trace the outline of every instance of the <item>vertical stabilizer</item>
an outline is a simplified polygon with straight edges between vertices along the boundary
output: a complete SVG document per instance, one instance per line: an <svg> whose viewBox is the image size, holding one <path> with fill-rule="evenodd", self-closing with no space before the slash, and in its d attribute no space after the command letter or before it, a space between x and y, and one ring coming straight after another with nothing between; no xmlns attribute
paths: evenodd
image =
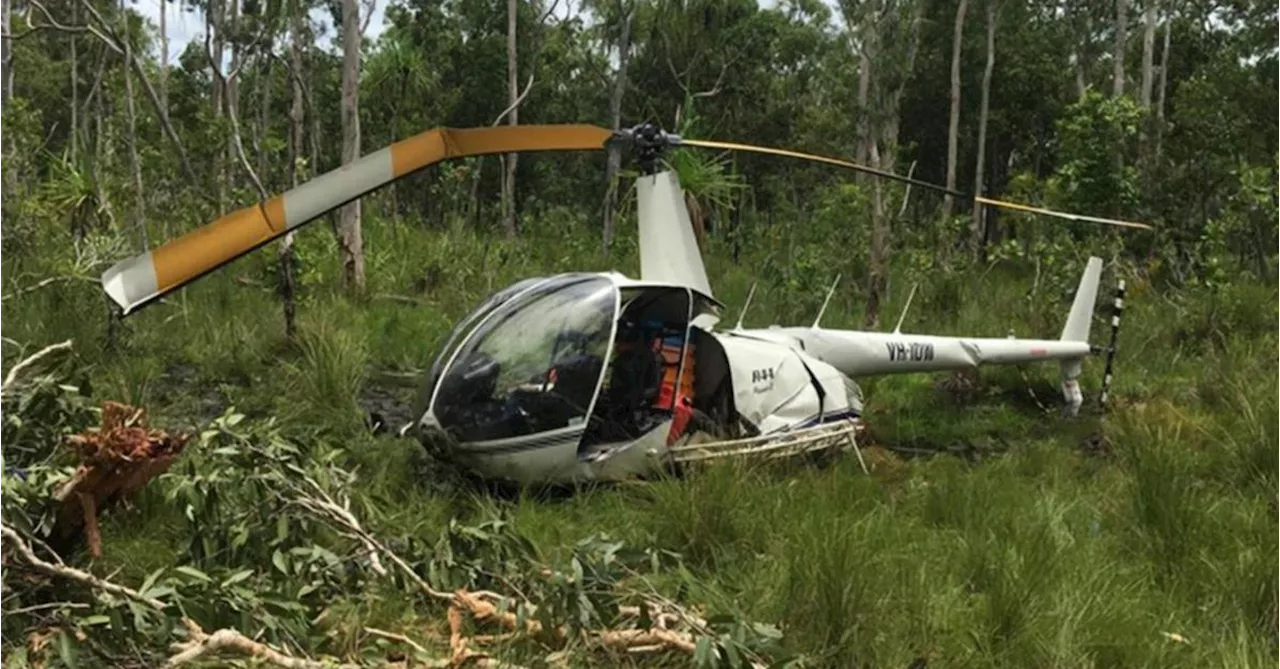
<svg viewBox="0 0 1280 669"><path fill-rule="evenodd" d="M1088 343L1095 304L1100 282L1102 263L1099 257L1090 257L1083 276L1076 292L1070 312L1060 338L1064 341ZM1063 410L1066 415L1075 416L1083 402L1083 395L1080 388L1078 378L1082 370L1082 359L1068 359L1061 362L1063 396L1067 403Z"/></svg>
<svg viewBox="0 0 1280 669"><path fill-rule="evenodd" d="M638 216L639 222L639 248L642 280L665 282L688 286L709 296L713 296L692 227L682 189L674 172L667 171L649 175L641 175L637 181Z"/></svg>
<svg viewBox="0 0 1280 669"><path fill-rule="evenodd" d="M1102 260L1097 257L1090 257L1083 276L1076 292L1072 306L1060 338L1064 341L1075 341L1084 342L1088 341L1091 328L1092 318L1099 286L1102 267Z"/></svg>

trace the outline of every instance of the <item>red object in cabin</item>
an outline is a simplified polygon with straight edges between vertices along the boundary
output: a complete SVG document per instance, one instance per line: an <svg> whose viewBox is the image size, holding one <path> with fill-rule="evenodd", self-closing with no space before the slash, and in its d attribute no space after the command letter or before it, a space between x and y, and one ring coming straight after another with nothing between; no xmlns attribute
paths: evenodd
<svg viewBox="0 0 1280 669"><path fill-rule="evenodd" d="M678 398L674 411L673 422L667 438L667 445L674 443L679 437L683 435L692 415L693 410L691 400L682 394Z"/></svg>

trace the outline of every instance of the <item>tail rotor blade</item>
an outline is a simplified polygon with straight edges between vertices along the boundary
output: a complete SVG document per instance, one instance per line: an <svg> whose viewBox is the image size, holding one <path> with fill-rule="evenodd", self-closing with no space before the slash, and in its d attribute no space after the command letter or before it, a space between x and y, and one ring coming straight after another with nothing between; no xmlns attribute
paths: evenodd
<svg viewBox="0 0 1280 669"><path fill-rule="evenodd" d="M105 291L127 314L264 245L330 211L412 173L439 162L462 157L513 152L565 150L602 150L612 133L606 128L588 125L525 125L464 129L436 128L387 146L263 202L240 209L153 250L125 260L108 269L101 277Z"/></svg>

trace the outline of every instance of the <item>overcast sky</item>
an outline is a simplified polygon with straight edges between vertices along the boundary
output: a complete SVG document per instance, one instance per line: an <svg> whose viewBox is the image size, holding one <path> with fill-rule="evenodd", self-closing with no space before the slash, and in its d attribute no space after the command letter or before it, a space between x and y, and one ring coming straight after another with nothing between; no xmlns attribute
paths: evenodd
<svg viewBox="0 0 1280 669"><path fill-rule="evenodd" d="M200 10L178 11L177 5L170 0L166 19L169 42L169 64L175 63L180 55L191 41L203 39L204 18ZM336 34L331 25L332 19L327 9L315 9L311 14L314 20L323 22L326 27L321 46L335 53L341 49L334 41ZM374 14L365 35L365 39L375 39L384 31L385 9L392 0L375 0ZM134 10L146 17L158 28L160 0L135 0ZM555 14L563 19L572 7L581 7L581 2L576 0L572 2L556 2ZM758 0L759 5L767 8L776 6L778 0ZM827 0L826 4L834 8L834 0Z"/></svg>
<svg viewBox="0 0 1280 669"><path fill-rule="evenodd" d="M178 11L176 3L170 1L166 18L169 41L169 64L175 63L190 42L203 39L204 20L203 13L198 10L186 11ZM376 0L375 11L365 35L366 39L374 39L384 31L384 10L390 0ZM159 16L160 0L136 0L133 9L150 20L155 26L159 27ZM334 35L329 14L326 9L317 9L312 12L313 18L324 22L328 28L321 44L327 48L332 46L330 42Z"/></svg>

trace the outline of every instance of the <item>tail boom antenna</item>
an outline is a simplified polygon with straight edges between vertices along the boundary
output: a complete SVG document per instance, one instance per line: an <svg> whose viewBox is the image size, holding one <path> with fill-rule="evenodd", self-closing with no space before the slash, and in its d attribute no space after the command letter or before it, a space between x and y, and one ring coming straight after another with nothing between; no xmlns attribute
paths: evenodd
<svg viewBox="0 0 1280 669"><path fill-rule="evenodd" d="M739 330L743 329L743 322L746 313L752 301L757 284L756 282L753 282L734 329Z"/></svg>
<svg viewBox="0 0 1280 669"><path fill-rule="evenodd" d="M824 314L831 298L841 278L841 274L838 274L828 290L818 314L812 326L813 329L820 329L820 321Z"/></svg>
<svg viewBox="0 0 1280 669"><path fill-rule="evenodd" d="M918 287L918 283L913 283L913 285L893 332L895 334L900 334L903 323L910 307L915 293Z"/></svg>

